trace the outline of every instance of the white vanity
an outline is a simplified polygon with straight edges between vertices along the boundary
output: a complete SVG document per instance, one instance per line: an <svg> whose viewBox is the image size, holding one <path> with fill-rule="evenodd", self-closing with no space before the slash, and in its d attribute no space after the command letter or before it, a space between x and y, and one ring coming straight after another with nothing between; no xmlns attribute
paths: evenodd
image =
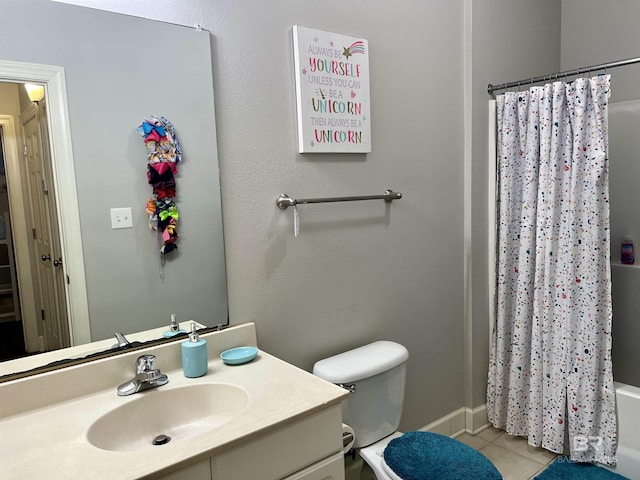
<svg viewBox="0 0 640 480"><path fill-rule="evenodd" d="M180 342L170 343L0 384L0 429L3 446L0 452L3 479L49 478L62 479L128 479L151 478L171 480L229 480L268 479L307 480L344 479L340 402L348 395L346 391L261 351L253 361L240 365L225 365L218 357L223 350L239 346L256 346L255 325L249 323L201 336L208 341L209 370L206 376L195 379L184 378L180 363ZM167 385L125 397L116 395L117 386L133 377L136 358L146 352L156 355L155 365L170 377ZM171 442L161 445L152 445L153 438L163 434L170 436Z"/></svg>

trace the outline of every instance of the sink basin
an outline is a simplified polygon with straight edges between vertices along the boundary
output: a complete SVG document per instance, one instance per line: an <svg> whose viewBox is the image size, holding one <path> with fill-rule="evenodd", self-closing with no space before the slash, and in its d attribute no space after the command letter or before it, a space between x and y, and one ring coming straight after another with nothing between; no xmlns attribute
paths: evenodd
<svg viewBox="0 0 640 480"><path fill-rule="evenodd" d="M189 439L210 431L224 424L240 414L248 406L248 395L246 391L236 386L222 383L206 383L173 388L163 387L136 394L136 398L112 410L96 420L87 432L87 440L97 448L113 451L134 451L152 448L166 448L165 445ZM165 437L170 437L169 443Z"/></svg>

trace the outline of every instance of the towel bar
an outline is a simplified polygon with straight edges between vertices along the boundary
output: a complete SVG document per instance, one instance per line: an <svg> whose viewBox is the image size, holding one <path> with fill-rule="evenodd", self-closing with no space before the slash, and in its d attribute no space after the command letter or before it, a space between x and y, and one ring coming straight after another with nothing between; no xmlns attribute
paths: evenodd
<svg viewBox="0 0 640 480"><path fill-rule="evenodd" d="M362 196L337 197L327 198L298 199L292 198L285 194L280 194L276 200L276 205L281 209L285 209L291 206L299 205L303 204L322 203L357 201L381 199L388 203L392 202L394 200L402 198L402 193L390 190L386 190L384 194L380 195Z"/></svg>

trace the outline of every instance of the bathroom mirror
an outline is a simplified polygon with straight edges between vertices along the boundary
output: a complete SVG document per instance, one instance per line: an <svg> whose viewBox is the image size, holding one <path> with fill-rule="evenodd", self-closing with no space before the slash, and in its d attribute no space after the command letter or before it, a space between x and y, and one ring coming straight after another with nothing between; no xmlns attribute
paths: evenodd
<svg viewBox="0 0 640 480"><path fill-rule="evenodd" d="M4 3L0 20L0 82L27 83L35 78L19 77L20 63L46 87L44 119L48 119L53 164L68 156L72 161L71 179L61 175L69 165L57 169L55 196L62 211L61 221L62 237L77 238L67 246L63 258L73 321L80 325L74 344L112 339L115 332L131 333L156 329L168 325L171 312L176 314L179 321L194 320L206 326L228 325L226 279L215 124L211 38L206 31L43 0L24 0ZM176 179L176 202L180 216L178 226L178 249L161 260L159 235L148 228L147 199L152 197L152 187L147 183L146 148L136 129L148 115L165 116L173 125L184 154ZM112 229L111 208L131 208L132 228ZM19 98L14 116L16 149L22 154ZM49 83L36 75L48 65L61 69ZM76 203L76 216L72 221L69 216L69 197ZM78 291L85 291L78 302ZM69 232L75 224L78 232ZM7 112L0 111L0 121Z"/></svg>

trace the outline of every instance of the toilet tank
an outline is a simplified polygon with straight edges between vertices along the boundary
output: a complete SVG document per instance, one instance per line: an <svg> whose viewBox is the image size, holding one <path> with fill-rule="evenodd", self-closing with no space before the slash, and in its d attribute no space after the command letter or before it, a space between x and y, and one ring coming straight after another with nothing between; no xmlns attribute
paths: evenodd
<svg viewBox="0 0 640 480"><path fill-rule="evenodd" d="M397 343L388 341L378 341L319 361L314 365L313 374L335 384L341 385L347 388L356 387L342 405L343 422L352 427L355 434L355 448L367 446L389 435L397 430L402 413L405 385L406 360L409 358L407 348Z"/></svg>

